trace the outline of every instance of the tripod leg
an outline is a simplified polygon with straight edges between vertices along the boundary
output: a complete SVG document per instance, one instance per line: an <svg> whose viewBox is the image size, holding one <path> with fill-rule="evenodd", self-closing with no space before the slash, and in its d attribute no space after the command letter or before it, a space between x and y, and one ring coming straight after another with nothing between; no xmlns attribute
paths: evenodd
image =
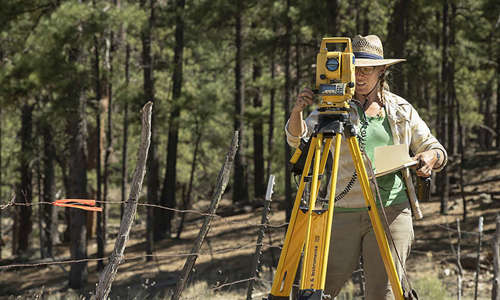
<svg viewBox="0 0 500 300"><path fill-rule="evenodd" d="M311 212L311 223L309 232L309 236L306 240L306 253L304 256L304 263L301 282L300 299L323 299L323 294L325 286L331 233L331 227L333 218L334 202L340 149L341 135L337 134L335 138L335 142L334 161L332 169L332 175L330 179L330 194L328 210L317 210ZM326 138L324 150L328 155L332 138ZM316 196L319 191L319 186L316 190ZM324 169L324 165L321 164L320 168ZM321 163L325 162L323 158Z"/></svg>
<svg viewBox="0 0 500 300"><path fill-rule="evenodd" d="M288 299L291 291L292 286L296 273L300 259L306 236L306 231L308 218L306 213L300 209L301 200L304 192L305 184L305 177L308 175L315 152L316 147L311 146L309 149L299 185L286 234L277 269L275 274L271 291L267 300L276 299ZM316 145L318 142L318 137L312 137L311 145Z"/></svg>
<svg viewBox="0 0 500 300"><path fill-rule="evenodd" d="M308 212L307 213L307 221L305 246L304 253L304 263L301 281L301 290L310 289L315 289L318 280L316 278L319 273L317 269L318 247L317 243L321 243L321 224L317 223L323 223L320 216L324 214L313 213L315 205L319 183L318 179L319 175L321 156L321 144L323 135L318 133L318 139L310 146L314 147L315 155L312 178L311 189ZM315 226L311 226L313 222Z"/></svg>
<svg viewBox="0 0 500 300"><path fill-rule="evenodd" d="M371 190L367 173L361 154L358 141L355 136L350 136L348 139L349 146L354 164L356 169L366 203L369 208L369 214L377 242L383 262L391 284L394 296L396 300L404 300L402 288L395 266L386 236L380 218L373 194Z"/></svg>

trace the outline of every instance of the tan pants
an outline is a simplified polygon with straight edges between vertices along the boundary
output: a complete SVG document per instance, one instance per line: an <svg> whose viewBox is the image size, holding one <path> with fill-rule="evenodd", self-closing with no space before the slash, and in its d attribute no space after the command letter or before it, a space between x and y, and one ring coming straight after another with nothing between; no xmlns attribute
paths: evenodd
<svg viewBox="0 0 500 300"><path fill-rule="evenodd" d="M363 255L364 271L366 282L366 300L382 300L395 299L389 282L372 227L367 210L362 212L352 212L334 213L331 242L326 281L325 292L333 297L338 295L346 281L350 278L353 271L357 268L360 255ZM414 236L413 232L411 212L409 202L385 208L391 231L397 249L403 263L404 264L409 253ZM402 270L392 244L389 239L390 250L401 282ZM384 225L383 215L379 208L379 214Z"/></svg>

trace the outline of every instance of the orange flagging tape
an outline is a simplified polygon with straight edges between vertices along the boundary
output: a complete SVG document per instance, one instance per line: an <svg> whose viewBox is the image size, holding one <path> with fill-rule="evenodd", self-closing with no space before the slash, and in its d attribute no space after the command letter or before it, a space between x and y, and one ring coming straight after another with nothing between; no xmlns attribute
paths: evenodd
<svg viewBox="0 0 500 300"><path fill-rule="evenodd" d="M83 199L60 199L53 202L53 205L58 206L65 207L69 207L76 208L89 211L95 211L102 212L102 207L95 207L96 203L96 201L95 200Z"/></svg>

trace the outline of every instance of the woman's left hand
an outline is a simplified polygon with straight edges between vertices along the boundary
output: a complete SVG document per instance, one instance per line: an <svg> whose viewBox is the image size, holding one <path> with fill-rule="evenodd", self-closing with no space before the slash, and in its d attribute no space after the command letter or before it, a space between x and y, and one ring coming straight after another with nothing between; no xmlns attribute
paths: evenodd
<svg viewBox="0 0 500 300"><path fill-rule="evenodd" d="M437 161L437 157L435 151L436 150L430 150L417 154L414 158L414 159L419 161L418 165L417 166L416 174L421 177L427 177L431 176L431 171L432 173L433 168Z"/></svg>

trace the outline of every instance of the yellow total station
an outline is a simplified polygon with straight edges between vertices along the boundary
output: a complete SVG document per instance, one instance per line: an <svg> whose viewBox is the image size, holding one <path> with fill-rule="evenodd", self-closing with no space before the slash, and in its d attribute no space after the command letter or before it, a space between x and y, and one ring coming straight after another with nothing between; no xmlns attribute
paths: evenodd
<svg viewBox="0 0 500 300"><path fill-rule="evenodd" d="M317 54L316 73L316 88L321 99L320 108L325 107L343 107L354 96L355 80L355 58L353 53L350 39L342 37L334 37L332 38L323 38L321 44L319 53Z"/></svg>

